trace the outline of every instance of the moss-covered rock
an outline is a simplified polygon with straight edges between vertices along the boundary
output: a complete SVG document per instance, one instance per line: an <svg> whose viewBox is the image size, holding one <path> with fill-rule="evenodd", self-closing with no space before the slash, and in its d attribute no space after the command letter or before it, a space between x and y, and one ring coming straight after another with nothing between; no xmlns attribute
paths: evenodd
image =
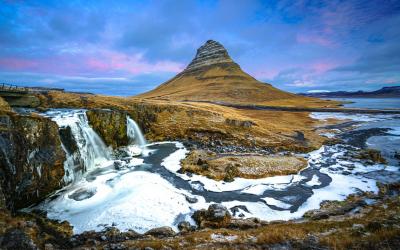
<svg viewBox="0 0 400 250"><path fill-rule="evenodd" d="M62 148L57 124L49 119L37 116L23 116L12 113L0 113L0 180L7 206L9 209L14 210L25 207L42 200L48 195L63 186L64 167L65 153Z"/></svg>
<svg viewBox="0 0 400 250"><path fill-rule="evenodd" d="M89 122L90 126L96 131L108 146L115 148L122 146L126 146L128 144L127 129L127 121L126 112L111 110L96 109L87 111L87 115Z"/></svg>

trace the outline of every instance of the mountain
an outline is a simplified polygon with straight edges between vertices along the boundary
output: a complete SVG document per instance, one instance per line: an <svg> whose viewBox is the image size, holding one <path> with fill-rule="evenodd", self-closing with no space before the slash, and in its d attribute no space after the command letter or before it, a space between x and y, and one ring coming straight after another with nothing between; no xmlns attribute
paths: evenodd
<svg viewBox="0 0 400 250"><path fill-rule="evenodd" d="M333 97L344 98L377 98L391 98L400 97L400 86L393 86L389 87L384 87L378 90L368 92L366 91L357 91L353 92L347 91L325 92L307 93L300 93L300 95L302 95L310 97L330 97L335 98Z"/></svg>
<svg viewBox="0 0 400 250"><path fill-rule="evenodd" d="M149 99L160 99L178 101L204 101L247 104L271 104L271 102L290 100L290 106L298 101L312 104L317 99L308 98L280 90L267 83L262 83L243 71L238 64L233 61L224 47L219 43L213 40L209 40L198 49L195 57L183 71L168 81L162 84L155 89L140 95L137 97Z"/></svg>

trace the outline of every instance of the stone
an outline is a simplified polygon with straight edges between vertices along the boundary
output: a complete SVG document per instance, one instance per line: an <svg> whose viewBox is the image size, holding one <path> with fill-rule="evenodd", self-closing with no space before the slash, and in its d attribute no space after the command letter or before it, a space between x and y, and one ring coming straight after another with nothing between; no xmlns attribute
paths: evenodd
<svg viewBox="0 0 400 250"><path fill-rule="evenodd" d="M29 237L25 232L20 229L16 228L13 228L6 231L1 242L0 248L6 250L14 250L19 249L30 250L34 250L39 249Z"/></svg>
<svg viewBox="0 0 400 250"><path fill-rule="evenodd" d="M197 203L198 201L199 200L195 197L185 196L186 200L190 203Z"/></svg>
<svg viewBox="0 0 400 250"><path fill-rule="evenodd" d="M180 232L188 232L196 230L194 229L196 228L189 223L190 222L185 221L181 221L177 226Z"/></svg>
<svg viewBox="0 0 400 250"><path fill-rule="evenodd" d="M78 147L74 137L72 133L70 125L65 127L60 127L59 132L61 140L66 149L69 154L72 154L78 150Z"/></svg>
<svg viewBox="0 0 400 250"><path fill-rule="evenodd" d="M64 163L66 156L61 144L59 129L56 123L47 118L33 115L20 115L13 113L6 113L1 115L0 132L0 184L2 187L7 208L13 211L22 208L27 207L44 199L51 193L63 187L64 167Z"/></svg>
<svg viewBox="0 0 400 250"><path fill-rule="evenodd" d="M185 70L186 72L188 71L192 71L203 67L208 66L215 64L228 63L232 63L233 61L230 57L227 51L221 44L217 42L212 40L208 40L205 44L198 49L195 57Z"/></svg>
<svg viewBox="0 0 400 250"><path fill-rule="evenodd" d="M171 237L175 235L176 234L174 230L170 227L166 226L165 227L161 227L152 229L146 232L145 235L149 235L157 237Z"/></svg>
<svg viewBox="0 0 400 250"><path fill-rule="evenodd" d="M226 227L230 222L232 217L230 213L226 207L220 204L211 204L207 210L203 209L196 211L195 212L192 216L192 217L196 222L200 228L208 227L215 228Z"/></svg>

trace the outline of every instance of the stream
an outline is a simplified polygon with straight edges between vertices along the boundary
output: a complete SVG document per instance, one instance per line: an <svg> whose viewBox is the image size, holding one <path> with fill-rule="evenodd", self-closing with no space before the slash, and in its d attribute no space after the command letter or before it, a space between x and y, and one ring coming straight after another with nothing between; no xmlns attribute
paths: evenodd
<svg viewBox="0 0 400 250"><path fill-rule="evenodd" d="M180 162L189 151L179 142L161 142L147 144L136 122L129 118L127 123L130 145L120 149L118 155L105 145L88 123L85 110L50 110L42 115L52 119L61 127L69 126L79 148L76 152L68 152L66 145L62 145L67 154L67 159L64 165L66 172L65 180L68 185L32 209L38 209L46 212L49 218L69 221L74 228L74 233L81 233L88 230L100 231L108 226L114 226L124 231L131 229L141 233L156 227L169 226L176 230L178 223L185 220L194 223L191 216L195 210L206 208L213 203L220 203L227 207L236 218L257 217L263 220L287 220L299 218L308 210L319 208L321 202L325 200L344 200L348 195L362 191L378 192L377 182L391 182L400 180L399 163L395 151L400 149L399 117L395 115L364 115L328 113L311 113L312 118L323 120L334 118L352 122L353 130L358 132L352 134L339 126L331 126L326 136L332 137L343 136L348 143L322 147L304 156L308 158L308 166L297 174L256 179L235 178L233 182L216 181L200 175L179 173ZM360 160L348 155L357 148L350 142L364 140L367 146L381 150L390 164L366 164ZM385 130L376 135L370 137L370 131L377 128Z"/></svg>

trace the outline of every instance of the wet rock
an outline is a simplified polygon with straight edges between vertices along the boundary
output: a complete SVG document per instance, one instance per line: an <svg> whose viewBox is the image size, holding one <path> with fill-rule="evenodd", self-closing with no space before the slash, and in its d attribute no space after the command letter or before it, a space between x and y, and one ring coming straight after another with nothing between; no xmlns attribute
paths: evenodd
<svg viewBox="0 0 400 250"><path fill-rule="evenodd" d="M89 190L82 188L80 188L70 195L67 197L69 198L77 201L81 201L89 198L95 195L96 191L97 190Z"/></svg>
<svg viewBox="0 0 400 250"><path fill-rule="evenodd" d="M70 126L65 126L67 127L60 127L59 132L61 140L62 141L65 148L69 154L72 154L78 150L78 147L74 137Z"/></svg>
<svg viewBox="0 0 400 250"><path fill-rule="evenodd" d="M185 199L190 203L197 203L198 201L199 200L195 197L185 196Z"/></svg>
<svg viewBox="0 0 400 250"><path fill-rule="evenodd" d="M115 169L117 170L121 170L122 168L126 167L126 163L123 161L119 160L115 160L113 164Z"/></svg>
<svg viewBox="0 0 400 250"><path fill-rule="evenodd" d="M166 227L161 227L152 229L146 232L145 235L149 235L157 237L171 237L175 235L176 234L174 230L170 227L164 226Z"/></svg>
<svg viewBox="0 0 400 250"><path fill-rule="evenodd" d="M217 228L221 227L225 227L230 223L231 219L231 215L226 207L220 204L211 204L207 210L203 209L196 211L192 216L192 217L196 222L200 228L208 227Z"/></svg>
<svg viewBox="0 0 400 250"><path fill-rule="evenodd" d="M47 118L31 115L20 115L11 113L1 114L0 133L0 181L8 208L12 210L23 208L40 201L56 190L60 189L63 185L65 153L61 146L61 142L58 127L56 123Z"/></svg>
<svg viewBox="0 0 400 250"><path fill-rule="evenodd" d="M387 163L387 162L382 156L380 151L373 149L367 149L360 151L358 155L356 157L360 159L366 160L366 164L367 162L370 166L371 165L375 163Z"/></svg>
<svg viewBox="0 0 400 250"><path fill-rule="evenodd" d="M303 217L315 220L327 219L331 216L343 215L359 207L362 207L366 205L366 202L360 198L354 198L354 200L348 198L347 200L343 201L325 201L321 203L321 207L320 209L312 210L306 212Z"/></svg>
<svg viewBox="0 0 400 250"><path fill-rule="evenodd" d="M16 228L13 228L6 231L0 244L1 248L1 249L8 250L17 250L21 249L28 250L34 250L39 249L29 237L25 232L20 229Z"/></svg>
<svg viewBox="0 0 400 250"><path fill-rule="evenodd" d="M235 215L241 211L239 210L242 210L248 213L249 213L249 211L246 206L242 205L238 205L238 206L231 207L230 210L233 215L233 216L237 216ZM240 218L240 215L239 216Z"/></svg>
<svg viewBox="0 0 400 250"><path fill-rule="evenodd" d="M94 109L86 112L88 119L89 123L93 129L97 132L107 145L116 148L121 146L125 146L128 144L127 127L127 118L125 112L112 110Z"/></svg>
<svg viewBox="0 0 400 250"><path fill-rule="evenodd" d="M191 225L190 223L186 221L183 221L179 223L178 226L177 226L180 232L190 232L195 230L195 226Z"/></svg>

